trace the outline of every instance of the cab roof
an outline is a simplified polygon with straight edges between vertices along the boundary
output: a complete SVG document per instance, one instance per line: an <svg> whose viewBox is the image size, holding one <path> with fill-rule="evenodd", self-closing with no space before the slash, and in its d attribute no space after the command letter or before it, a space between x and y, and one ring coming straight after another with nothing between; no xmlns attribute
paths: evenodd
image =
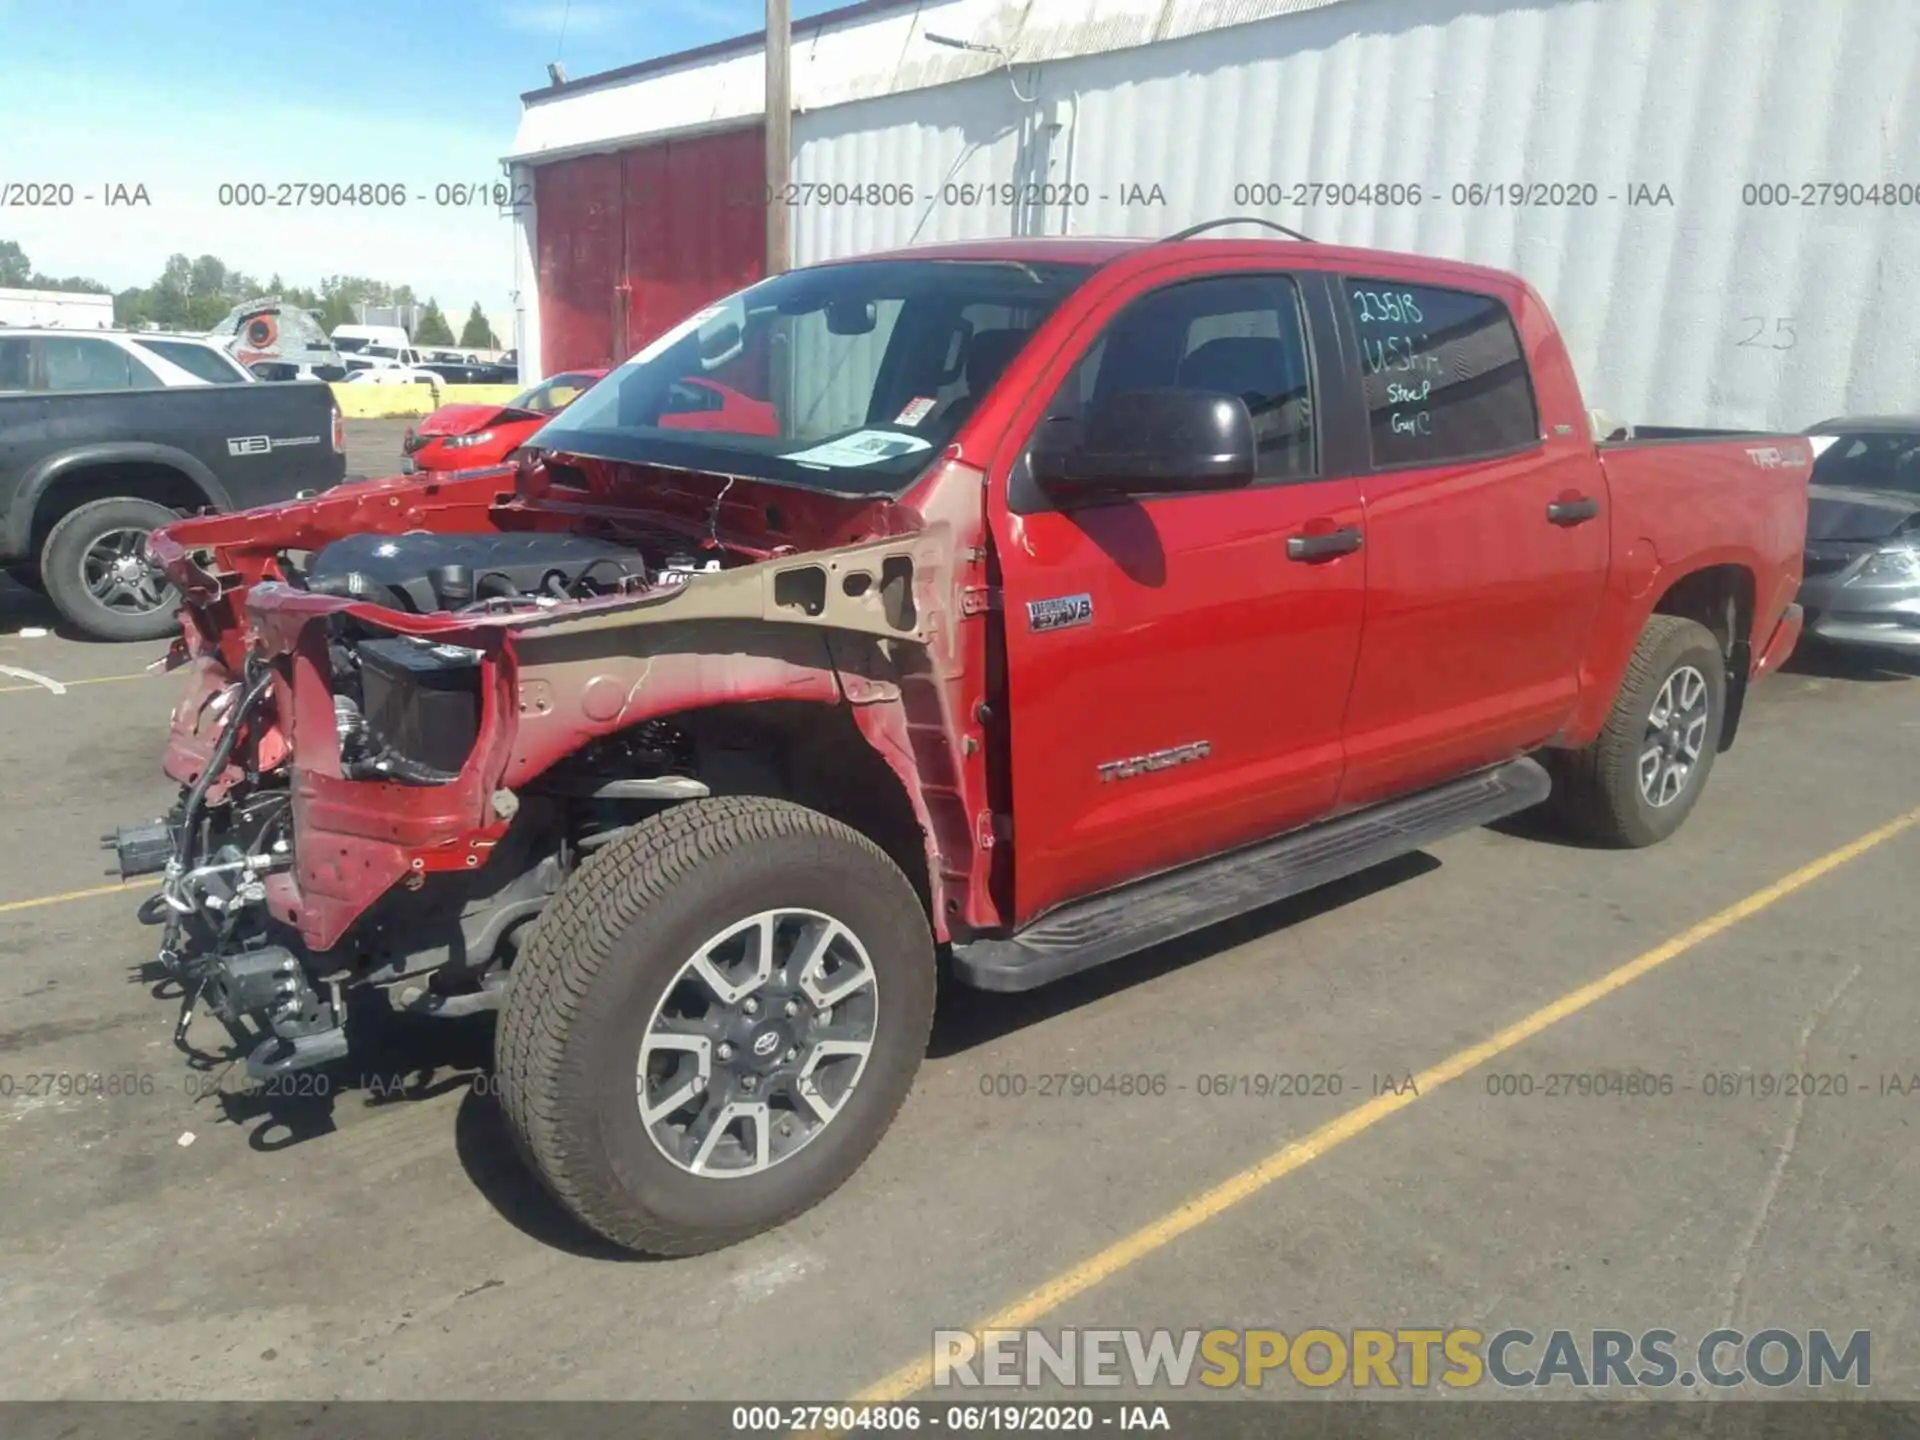
<svg viewBox="0 0 1920 1440"><path fill-rule="evenodd" d="M223 349L217 340L205 334L155 330L141 331L118 328L91 328L48 326L16 326L0 322L0 338L97 338L199 344L218 350Z"/></svg>
<svg viewBox="0 0 1920 1440"><path fill-rule="evenodd" d="M1434 276L1484 286L1511 287L1518 279L1508 271L1428 255L1332 245L1261 235L1223 237L1213 233L1200 237L1017 237L938 242L818 262L822 265L919 259L1081 264L1099 266L1175 251L1208 254L1224 259L1270 254L1279 265L1363 271L1385 265L1395 269L1417 269Z"/></svg>

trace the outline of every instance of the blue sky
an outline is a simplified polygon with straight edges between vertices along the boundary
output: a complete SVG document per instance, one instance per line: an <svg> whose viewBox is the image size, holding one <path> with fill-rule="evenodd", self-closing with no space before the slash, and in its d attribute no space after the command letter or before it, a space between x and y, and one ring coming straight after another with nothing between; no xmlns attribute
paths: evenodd
<svg viewBox="0 0 1920 1440"><path fill-rule="evenodd" d="M455 322L475 300L504 319L512 286L510 223L490 210L242 211L216 203L221 181L404 182L417 191L440 181L495 181L518 122L521 93L546 84L546 62L558 57L575 77L760 29L764 0L96 0L0 0L0 200L9 182L71 183L79 193L117 182L147 186L150 208L0 208L0 239L16 239L42 273L89 275L117 289L152 281L170 253L213 254L247 272L310 285L327 273L367 274L435 297ZM791 0L795 19L837 8L841 0Z"/></svg>

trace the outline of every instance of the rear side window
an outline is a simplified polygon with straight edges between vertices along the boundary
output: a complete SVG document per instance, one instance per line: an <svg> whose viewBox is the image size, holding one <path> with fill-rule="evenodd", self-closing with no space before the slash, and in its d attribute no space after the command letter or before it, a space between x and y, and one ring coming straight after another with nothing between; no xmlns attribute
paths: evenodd
<svg viewBox="0 0 1920 1440"><path fill-rule="evenodd" d="M23 337L0 337L0 392L15 391L24 391L30 388L29 341Z"/></svg>
<svg viewBox="0 0 1920 1440"><path fill-rule="evenodd" d="M1344 294L1359 349L1373 463L1377 466L1437 464L1525 448L1539 441L1539 419L1530 377L1513 322L1503 302L1489 295L1354 277L1344 282Z"/></svg>
<svg viewBox="0 0 1920 1440"><path fill-rule="evenodd" d="M245 378L238 368L216 352L206 346L175 342L136 339L134 343L170 362L200 379L219 384L243 382Z"/></svg>
<svg viewBox="0 0 1920 1440"><path fill-rule="evenodd" d="M161 383L155 374L128 351L104 340L45 336L38 341L46 389L57 392L69 392L160 388Z"/></svg>

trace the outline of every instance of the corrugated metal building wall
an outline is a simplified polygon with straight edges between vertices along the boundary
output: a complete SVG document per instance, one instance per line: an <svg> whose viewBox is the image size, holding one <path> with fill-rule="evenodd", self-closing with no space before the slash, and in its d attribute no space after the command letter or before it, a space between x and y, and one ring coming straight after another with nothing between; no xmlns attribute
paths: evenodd
<svg viewBox="0 0 1920 1440"><path fill-rule="evenodd" d="M1920 357L1904 301L1920 295L1920 0L1023 0L932 0L922 5L865 4L795 29L795 259L798 264L925 240L1013 233L1157 235L1222 214L1259 214L1327 240L1463 258L1519 271L1542 291L1563 325L1591 405L1642 423L1801 428L1834 411L1920 410ZM739 176L756 185L762 63L757 38L528 97L516 162L744 127ZM592 257L548 268L548 255L594 256L599 194L538 203L526 252L540 254L542 315L591 313L580 284L640 283L649 255L703 253L721 236L738 256L758 249L762 232L706 178L654 198L660 235L708 237L628 250L622 276ZM658 275L677 303L625 335L622 354L722 289ZM573 318L548 325L568 363L580 363Z"/></svg>

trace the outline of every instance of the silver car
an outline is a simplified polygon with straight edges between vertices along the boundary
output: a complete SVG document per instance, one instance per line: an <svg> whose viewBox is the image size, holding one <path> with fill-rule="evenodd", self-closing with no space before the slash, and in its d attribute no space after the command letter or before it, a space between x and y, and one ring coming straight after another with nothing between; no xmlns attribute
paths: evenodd
<svg viewBox="0 0 1920 1440"><path fill-rule="evenodd" d="M1808 535L1799 603L1804 607L1806 634L1834 643L1889 648L1920 654L1920 417L1858 417L1829 420L1806 431L1816 455L1811 481Z"/></svg>

